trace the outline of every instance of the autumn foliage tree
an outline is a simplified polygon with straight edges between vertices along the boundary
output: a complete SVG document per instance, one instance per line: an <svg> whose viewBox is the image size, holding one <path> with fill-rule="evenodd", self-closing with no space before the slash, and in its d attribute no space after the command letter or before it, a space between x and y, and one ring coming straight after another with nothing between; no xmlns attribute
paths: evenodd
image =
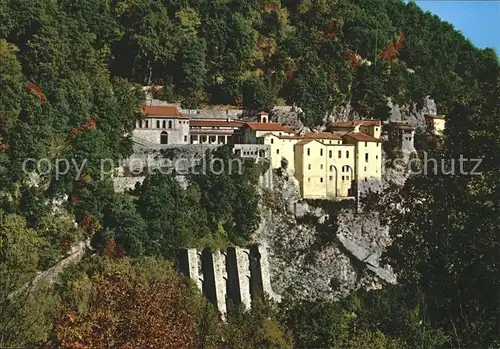
<svg viewBox="0 0 500 349"><path fill-rule="evenodd" d="M403 46L406 40L406 39L403 32L401 32L398 39L393 39L390 43L385 46L381 52L380 51L379 57L384 60L391 61L395 60L398 56L399 55L399 51Z"/></svg>
<svg viewBox="0 0 500 349"><path fill-rule="evenodd" d="M88 299L88 303L84 305L64 307L60 315L54 321L55 336L50 345L62 348L193 348L202 346L198 330L196 307L193 306L194 295L189 285L175 275L168 262L151 259L135 262L126 258L118 261L105 260L104 270L88 279L90 286L82 289L91 289L87 297L79 297L79 299Z"/></svg>

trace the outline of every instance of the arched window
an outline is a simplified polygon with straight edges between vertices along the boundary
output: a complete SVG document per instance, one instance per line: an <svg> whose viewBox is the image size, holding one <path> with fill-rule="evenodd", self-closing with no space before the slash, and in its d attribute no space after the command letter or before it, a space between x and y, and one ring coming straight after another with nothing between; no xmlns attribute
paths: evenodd
<svg viewBox="0 0 500 349"><path fill-rule="evenodd" d="M330 172L333 172L334 168L334 166L332 165L330 165Z"/></svg>
<svg viewBox="0 0 500 349"><path fill-rule="evenodd" d="M164 131L164 132L161 133L160 140L160 144L168 144L168 133Z"/></svg>
<svg viewBox="0 0 500 349"><path fill-rule="evenodd" d="M162 123L162 127L165 128L166 128L166 121L163 121Z"/></svg>
<svg viewBox="0 0 500 349"><path fill-rule="evenodd" d="M172 129L172 123L171 119L168 123L168 128L171 129Z"/></svg>
<svg viewBox="0 0 500 349"><path fill-rule="evenodd" d="M156 122L156 128L160 128L160 122L158 119Z"/></svg>
<svg viewBox="0 0 500 349"><path fill-rule="evenodd" d="M143 121L141 120L139 120L139 128L143 128Z"/></svg>

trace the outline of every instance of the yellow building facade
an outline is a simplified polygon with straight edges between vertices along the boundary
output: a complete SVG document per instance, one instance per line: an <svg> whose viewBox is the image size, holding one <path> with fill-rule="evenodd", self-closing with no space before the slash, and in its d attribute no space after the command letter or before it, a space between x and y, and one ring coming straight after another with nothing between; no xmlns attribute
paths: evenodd
<svg viewBox="0 0 500 349"><path fill-rule="evenodd" d="M359 182L362 181L375 180L381 180L381 175L382 153L380 140L367 134L351 132L343 136L344 142L355 146L355 165L354 163L355 180Z"/></svg>
<svg viewBox="0 0 500 349"><path fill-rule="evenodd" d="M432 133L437 136L442 136L444 132L446 120L445 121L445 116L441 115L426 115L425 118L427 126L431 129Z"/></svg>
<svg viewBox="0 0 500 349"><path fill-rule="evenodd" d="M295 178L299 181L301 195L303 198L312 199L331 199L352 197L352 189L355 178L355 144L335 144L315 139L303 139L295 144Z"/></svg>
<svg viewBox="0 0 500 349"><path fill-rule="evenodd" d="M286 168L289 174L294 176L299 183L301 196L306 199L338 199L351 198L357 196L354 192L357 183L381 179L382 171L382 154L380 141L381 129L381 124L379 120L364 120L353 122L345 122L333 124L334 132L311 132L299 135L287 127L280 124L266 122L246 123L244 143L269 145L271 165L273 169Z"/></svg>
<svg viewBox="0 0 500 349"><path fill-rule="evenodd" d="M293 174L295 169L294 152L294 147L296 143L301 139L297 136L280 136L273 133L267 133L262 136L263 144L270 146L271 158L271 165L273 169L284 167Z"/></svg>

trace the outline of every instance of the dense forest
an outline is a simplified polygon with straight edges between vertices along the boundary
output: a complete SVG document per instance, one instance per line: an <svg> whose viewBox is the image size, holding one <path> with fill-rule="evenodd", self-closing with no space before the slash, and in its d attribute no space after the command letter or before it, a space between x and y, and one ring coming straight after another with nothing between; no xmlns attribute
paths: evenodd
<svg viewBox="0 0 500 349"><path fill-rule="evenodd" d="M144 347L193 348L477 348L500 347L500 214L500 133L498 60L494 50L476 48L450 25L412 4L396 0L304 0L300 1L162 0L0 0L0 347L121 348ZM143 85L164 86L154 92L158 98L182 103L184 107L226 104L266 110L284 102L302 107L304 121L311 126L320 124L329 110L350 103L362 116L387 117L386 101L420 104L426 95L436 99L439 111L448 115L447 131L440 147L426 150L443 159L483 159L477 176L414 175L402 187L392 188L383 196L368 203L385 214L394 243L385 257L398 274L399 285L368 292L358 292L338 302L286 300L277 305L265 299L246 313L235 306L227 323L221 322L212 306L172 268L172 253L177 247L245 245L252 241L252 234L260 222L257 177L265 168L247 162L242 174L190 175L184 188L170 175L150 174L143 184L128 194L115 194L110 177L101 178L101 158L117 161L132 154L130 132L140 112ZM52 267L83 238L92 244L82 261L68 269L54 284L22 289L39 272ZM56 168L64 172L65 163L57 159L73 159L78 166L85 162L83 173L71 164L63 177L56 178ZM233 156L230 149L222 148L214 155L228 162ZM25 159L48 159L40 169ZM26 174L37 169L38 175Z"/></svg>

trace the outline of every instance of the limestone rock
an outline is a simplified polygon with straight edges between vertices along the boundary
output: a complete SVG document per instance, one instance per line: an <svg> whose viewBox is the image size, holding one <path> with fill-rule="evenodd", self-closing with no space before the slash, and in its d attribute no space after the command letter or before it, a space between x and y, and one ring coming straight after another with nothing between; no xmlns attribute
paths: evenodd
<svg viewBox="0 0 500 349"><path fill-rule="evenodd" d="M340 210L339 212L328 212L323 208L314 206L301 200L296 182L290 177L275 175L274 188L268 195L272 195L274 207L262 206L262 220L257 235L257 240L268 248L272 289L283 297L290 297L296 299L323 300L334 300L345 296L351 292L360 288L369 289L379 288L385 282L394 282L395 278L390 269L381 266L379 260L383 251L390 243L387 228L380 225L377 213L359 214L353 208ZM336 223L337 230L327 223L333 219ZM293 205L293 211L288 208Z"/></svg>

